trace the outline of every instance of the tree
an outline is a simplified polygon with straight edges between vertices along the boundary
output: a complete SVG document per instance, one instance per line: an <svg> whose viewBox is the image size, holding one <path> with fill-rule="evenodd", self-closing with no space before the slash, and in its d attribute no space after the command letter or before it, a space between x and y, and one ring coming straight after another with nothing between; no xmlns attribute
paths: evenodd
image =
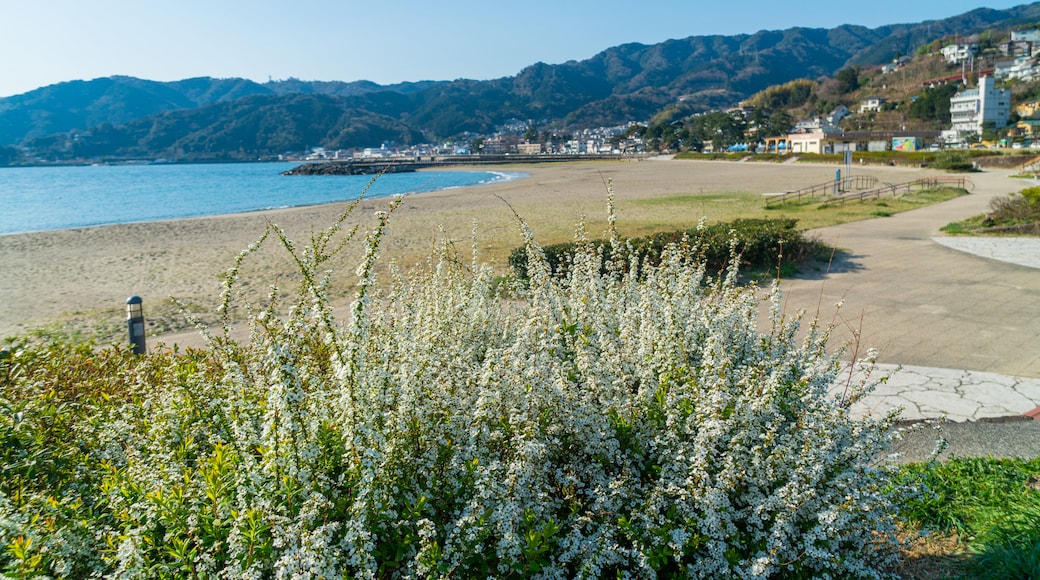
<svg viewBox="0 0 1040 580"><path fill-rule="evenodd" d="M983 124L983 130L981 138L983 141L990 142L996 141L1001 138L995 127L995 123L991 121L988 121Z"/></svg>
<svg viewBox="0 0 1040 580"><path fill-rule="evenodd" d="M751 118L751 122L758 127L758 137L761 138L781 136L789 133L793 125L791 116L784 110L769 111L761 109L756 109Z"/></svg>
<svg viewBox="0 0 1040 580"><path fill-rule="evenodd" d="M926 121L936 121L947 124L950 120L950 100L957 91L957 84L946 84L926 90L922 95L916 95L909 107L909 117Z"/></svg>
<svg viewBox="0 0 1040 580"><path fill-rule="evenodd" d="M718 150L722 149L745 140L744 134L747 124L741 115L722 112L712 112L694 118L689 132L691 137L702 142L712 144L713 149Z"/></svg>
<svg viewBox="0 0 1040 580"><path fill-rule="evenodd" d="M859 74L859 66L851 66L838 71L834 78L838 81L838 88L840 93L845 94L850 93L856 90L860 87Z"/></svg>

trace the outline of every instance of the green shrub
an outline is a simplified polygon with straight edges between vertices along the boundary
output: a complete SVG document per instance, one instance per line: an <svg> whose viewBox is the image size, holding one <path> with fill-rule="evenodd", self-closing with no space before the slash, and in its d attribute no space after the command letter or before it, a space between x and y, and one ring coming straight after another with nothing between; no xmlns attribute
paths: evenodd
<svg viewBox="0 0 1040 580"><path fill-rule="evenodd" d="M971 160L972 154L966 150L944 150L935 154L934 158L930 165L933 168L959 172L968 172L976 170L974 164Z"/></svg>
<svg viewBox="0 0 1040 580"><path fill-rule="evenodd" d="M779 264L792 264L818 253L819 243L805 239L796 228L797 220L789 218L772 218L768 219L746 218L687 230L660 233L646 237L626 239L619 244L616 259L614 247L606 240L594 240L588 243L592 252L601 254L601 271L605 272L608 264L616 260L628 267L634 265L637 269L645 265L659 265L665 248L688 240L699 258L710 271L721 272L738 254L743 270L765 271L777 268ZM582 244L569 242L545 246L542 250L552 275L566 275L574 256ZM509 262L517 279L522 282L528 280L528 252L524 246L511 251Z"/></svg>
<svg viewBox="0 0 1040 580"><path fill-rule="evenodd" d="M1032 205L1040 207L1040 187L1029 187L1018 192L1021 197L1026 200L1026 202Z"/></svg>
<svg viewBox="0 0 1040 580"><path fill-rule="evenodd" d="M367 242L348 319L334 319L326 292L341 243L338 223L299 250L275 225L268 228L300 267L301 288L286 295L273 290L270 304L248 305L251 338L243 343L205 331L211 346L204 351L153 353L137 358L115 350L92 355L75 348L22 348L0 363L2 386L6 482L0 498L0 565L12 575L152 577L716 577L723 578L874 577L891 554L897 506L905 489L877 459L887 453L894 414L881 420L853 419L848 411L871 387L857 382L832 396L840 354L828 353L828 329L783 316L777 284L770 289L768 332L759 332L760 292L737 284L735 268L711 281L690 243L664 244L657 261L626 270L613 259L605 266L591 243L579 238L565 275L556 276L525 225L528 284L506 299L497 296L494 272L475 258L465 265L446 244L421 272L376 285L378 249L388 218L384 211ZM236 293L239 266L260 244L245 251L225 276L224 326ZM30 478L25 453L38 456L48 477ZM48 392L70 405L50 411ZM289 314L275 316L284 300Z"/></svg>

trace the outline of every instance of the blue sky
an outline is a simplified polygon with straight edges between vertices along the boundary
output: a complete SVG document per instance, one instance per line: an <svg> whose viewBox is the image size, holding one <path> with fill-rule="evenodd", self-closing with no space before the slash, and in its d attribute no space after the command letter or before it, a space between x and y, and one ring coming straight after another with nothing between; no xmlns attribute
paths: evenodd
<svg viewBox="0 0 1040 580"><path fill-rule="evenodd" d="M544 0L365 0L325 0L297 2L265 0L174 0L160 3L137 0L0 0L0 98L58 82L123 74L164 81L201 76L250 78L259 81L293 77L309 80L370 80L384 84L417 80L486 79L512 75L533 62L557 63L585 59L608 47L630 42L649 44L696 35L751 33L799 26L828 28L847 23L871 27L944 18L982 7L1001 9L1023 4L1022 0L871 0L867 2L805 2L786 0L604 0L594 1Z"/></svg>

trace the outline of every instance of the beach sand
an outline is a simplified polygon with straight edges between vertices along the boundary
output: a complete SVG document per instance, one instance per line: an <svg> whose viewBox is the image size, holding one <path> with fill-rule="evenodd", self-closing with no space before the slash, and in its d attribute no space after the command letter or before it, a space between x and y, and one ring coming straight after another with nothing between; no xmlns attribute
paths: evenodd
<svg viewBox="0 0 1040 580"><path fill-rule="evenodd" d="M40 326L63 336L120 336L126 297L137 294L144 299L150 338L191 329L168 298L177 297L204 320L212 321L220 299L222 274L234 264L235 256L260 237L269 221L282 227L298 248L306 247L311 232L326 228L343 211L345 204L326 205L199 218L0 236L0 338L21 334ZM608 179L615 192L621 233L634 235L693 226L703 217L713 220L713 194L742 192L752 196L808 186L834 179L835 165L712 162L655 159L623 162L589 162L512 166L507 170L528 173L529 177L502 183L406 196L391 222L383 256L407 267L430 255L441 238L453 239L467 259L475 220L482 255L505 274L507 254L522 242L513 209L527 220L541 243L567 241L584 215L590 237L601 237L605 224ZM264 297L273 283L289 291L295 279L293 264L275 240L268 240L263 249L246 263L241 272L241 290L252 300ZM332 266L338 271L333 300L348 303L365 230L375 225L374 212L385 208L388 200L365 200L346 223L361 225L359 241ZM925 174L920 170L868 166L855 171L878 175L883 182L905 182ZM193 331L172 335L177 342L200 344ZM662 203L644 203L657 198Z"/></svg>

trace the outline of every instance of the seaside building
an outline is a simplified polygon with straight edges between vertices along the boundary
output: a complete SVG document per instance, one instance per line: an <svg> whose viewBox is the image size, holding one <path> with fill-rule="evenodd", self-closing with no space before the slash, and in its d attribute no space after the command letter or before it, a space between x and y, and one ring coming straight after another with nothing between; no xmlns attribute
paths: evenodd
<svg viewBox="0 0 1040 580"><path fill-rule="evenodd" d="M989 76L984 76L979 78L978 88L964 90L957 93L952 97L950 109L952 121L952 130L962 137L969 134L982 135L984 128L991 127L996 130L1007 125L1010 114L1011 97L1009 89L995 89L995 78Z"/></svg>
<svg viewBox="0 0 1040 580"><path fill-rule="evenodd" d="M786 136L788 151L793 154L807 153L824 154L833 154L848 151L867 151L876 152L892 150L908 151L940 142L940 132L933 130L903 131L862 131L821 130L817 131L796 131ZM913 144L912 149L907 147L906 144Z"/></svg>

